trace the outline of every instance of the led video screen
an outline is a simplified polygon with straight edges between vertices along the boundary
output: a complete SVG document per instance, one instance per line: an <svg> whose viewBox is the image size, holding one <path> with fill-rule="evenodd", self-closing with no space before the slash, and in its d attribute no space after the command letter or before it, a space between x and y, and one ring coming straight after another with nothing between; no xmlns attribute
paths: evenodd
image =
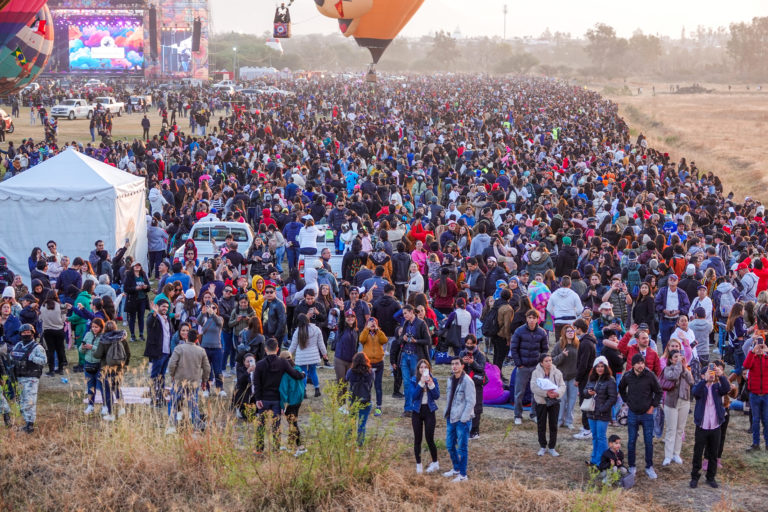
<svg viewBox="0 0 768 512"><path fill-rule="evenodd" d="M107 70L140 71L144 69L144 33L141 19L100 19L96 20L84 18L83 20L73 20L69 26L69 64L70 70Z"/></svg>

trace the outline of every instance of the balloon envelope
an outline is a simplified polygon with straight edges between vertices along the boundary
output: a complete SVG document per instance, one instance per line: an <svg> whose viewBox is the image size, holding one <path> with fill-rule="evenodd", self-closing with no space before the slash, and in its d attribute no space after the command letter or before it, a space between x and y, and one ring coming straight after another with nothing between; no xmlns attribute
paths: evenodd
<svg viewBox="0 0 768 512"><path fill-rule="evenodd" d="M41 10L47 0L9 0L0 10L0 46L3 46L26 25L31 22L33 16Z"/></svg>
<svg viewBox="0 0 768 512"><path fill-rule="evenodd" d="M341 31L346 36L353 36L359 45L368 49L372 56L374 63L378 63L384 52L391 42L405 26L422 5L424 0L367 0L371 5L369 10L358 6L354 11L352 6L346 5L341 1L334 3L334 0L325 0L324 4L317 6L318 10L326 16L338 19ZM357 9L368 12L361 13ZM359 4L367 3L364 1Z"/></svg>
<svg viewBox="0 0 768 512"><path fill-rule="evenodd" d="M6 94L14 92L22 88L37 77L44 68L53 51L53 34L52 17L49 8L45 5L40 12L30 17L27 23L2 46L0 46L0 94ZM16 54L17 48L23 56L23 61L20 61ZM43 31L38 27L44 26Z"/></svg>

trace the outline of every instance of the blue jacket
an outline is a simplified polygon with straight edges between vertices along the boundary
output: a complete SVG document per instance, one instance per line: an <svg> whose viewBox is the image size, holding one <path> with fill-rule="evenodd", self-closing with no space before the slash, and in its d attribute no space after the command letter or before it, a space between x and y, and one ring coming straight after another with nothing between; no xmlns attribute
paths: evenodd
<svg viewBox="0 0 768 512"><path fill-rule="evenodd" d="M664 285L658 292L655 298L655 308L657 313L662 314L666 307L667 295L669 288ZM686 292L684 291L678 286L677 290L678 300L678 309L681 314L686 313L690 308L690 301Z"/></svg>
<svg viewBox="0 0 768 512"><path fill-rule="evenodd" d="M346 362L351 362L355 354L356 354L359 342L359 335L358 331L350 329L344 329L343 332L340 328L336 342L336 346L334 356Z"/></svg>
<svg viewBox="0 0 768 512"><path fill-rule="evenodd" d="M431 374L434 384L434 388L429 390L426 386L422 388L418 383L419 379L415 376L411 378L412 386L412 395L413 401L416 407L420 407L422 402L423 393L427 391L427 402L430 412L435 412L438 408L437 401L440 397L440 393L438 381Z"/></svg>
<svg viewBox="0 0 768 512"><path fill-rule="evenodd" d="M172 283L176 281L180 282L184 291L190 288L190 278L188 274L182 273L176 273L171 275L166 278L166 283Z"/></svg>
<svg viewBox="0 0 768 512"><path fill-rule="evenodd" d="M526 324L516 329L511 338L510 353L516 367L530 367L532 368L538 366L540 354L549 352L547 334L545 330L537 326L535 330L531 331Z"/></svg>
<svg viewBox="0 0 768 512"><path fill-rule="evenodd" d="M57 279L56 284L56 288L59 292L59 295L62 302L72 303L82 287L82 276L76 269L69 268L61 273ZM73 284L78 290L75 294L70 295L69 290Z"/></svg>
<svg viewBox="0 0 768 512"><path fill-rule="evenodd" d="M4 338L9 345L9 349L17 343L21 341L19 330L21 324L20 319L13 315L10 315L3 325L4 331Z"/></svg>
<svg viewBox="0 0 768 512"><path fill-rule="evenodd" d="M696 426L701 427L703 420L707 399L708 390L711 389L713 396L717 417L718 425L722 424L725 419L725 410L722 401L722 397L728 394L730 390L730 384L725 376L722 376L712 384L711 388L707 388L705 379L700 380L694 387L691 394L697 399L694 411L694 422Z"/></svg>
<svg viewBox="0 0 768 512"><path fill-rule="evenodd" d="M288 222L283 229L283 235L286 241L293 244L294 248L298 246L298 242L297 237L299 232L304 225L299 222Z"/></svg>

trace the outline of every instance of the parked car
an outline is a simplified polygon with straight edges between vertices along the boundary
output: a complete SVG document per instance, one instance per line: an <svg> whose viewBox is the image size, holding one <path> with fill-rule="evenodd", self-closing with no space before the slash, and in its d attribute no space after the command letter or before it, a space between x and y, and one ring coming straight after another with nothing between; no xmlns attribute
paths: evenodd
<svg viewBox="0 0 768 512"><path fill-rule="evenodd" d="M188 235L182 235L183 240L192 239L197 247L199 261L202 262L214 256L214 243L218 245L223 243L227 235L231 233L234 237L234 241L238 243L238 249L242 254L246 253L252 244L255 235L250 225L245 223L221 221L213 215L204 217L194 224ZM183 245L175 251L174 257L183 260Z"/></svg>
<svg viewBox="0 0 768 512"><path fill-rule="evenodd" d="M102 108L109 111L113 114L120 116L125 109L124 103L116 101L114 97L106 96L100 97L95 97L92 105L95 108Z"/></svg>

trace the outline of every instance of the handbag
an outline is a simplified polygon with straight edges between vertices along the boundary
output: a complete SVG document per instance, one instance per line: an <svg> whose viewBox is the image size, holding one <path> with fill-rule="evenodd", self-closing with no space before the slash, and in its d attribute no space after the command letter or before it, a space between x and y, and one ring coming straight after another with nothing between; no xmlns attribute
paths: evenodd
<svg viewBox="0 0 768 512"><path fill-rule="evenodd" d="M677 384L677 381L673 381L665 378L662 373L662 375L659 379L659 383L662 390L666 392L674 390Z"/></svg>
<svg viewBox="0 0 768 512"><path fill-rule="evenodd" d="M560 399L558 398L554 398L546 397L546 401L545 403L546 407L550 407L552 406L559 405L560 403Z"/></svg>
<svg viewBox="0 0 768 512"><path fill-rule="evenodd" d="M100 371L101 364L100 362L96 363L91 363L86 361L84 365L84 371L85 373L94 374L98 374Z"/></svg>
<svg viewBox="0 0 768 512"><path fill-rule="evenodd" d="M583 400L580 406L580 410L584 412L594 412L595 408L595 397L590 397ZM595 386L596 387L600 380L599 376Z"/></svg>

